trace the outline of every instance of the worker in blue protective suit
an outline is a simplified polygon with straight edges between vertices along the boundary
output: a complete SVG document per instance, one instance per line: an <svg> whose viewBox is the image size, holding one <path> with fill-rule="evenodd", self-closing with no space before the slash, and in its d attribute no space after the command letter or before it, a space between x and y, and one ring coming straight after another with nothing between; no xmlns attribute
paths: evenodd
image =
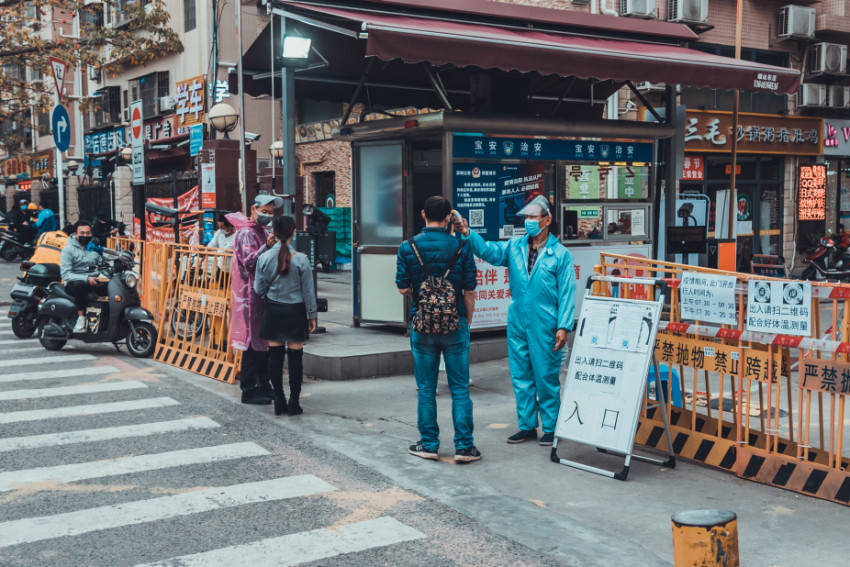
<svg viewBox="0 0 850 567"><path fill-rule="evenodd" d="M552 445L560 404L560 370L562 362L562 349L566 343L568 330L572 330L574 323L575 274L572 255L549 230L552 220L548 200L538 195L523 207L518 214L524 216L526 235L499 242L487 242L479 235L469 230L466 219L456 219L455 227L468 241L474 254L492 265L508 267L512 302L508 311L508 328L507 332L509 364L516 400L519 431L508 439L508 443L517 443L537 439L538 413L542 424L542 435L538 441L540 445Z"/></svg>

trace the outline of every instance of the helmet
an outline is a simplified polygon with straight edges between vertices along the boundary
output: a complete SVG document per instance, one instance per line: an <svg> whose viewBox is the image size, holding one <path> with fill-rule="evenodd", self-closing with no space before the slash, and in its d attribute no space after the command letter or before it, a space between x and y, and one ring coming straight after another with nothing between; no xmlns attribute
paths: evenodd
<svg viewBox="0 0 850 567"><path fill-rule="evenodd" d="M38 209L38 205L35 203L31 202L27 205L27 209L30 210L36 210Z"/></svg>

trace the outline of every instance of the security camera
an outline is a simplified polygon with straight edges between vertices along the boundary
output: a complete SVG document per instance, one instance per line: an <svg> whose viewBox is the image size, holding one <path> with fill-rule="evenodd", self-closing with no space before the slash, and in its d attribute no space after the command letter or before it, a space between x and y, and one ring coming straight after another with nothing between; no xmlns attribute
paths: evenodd
<svg viewBox="0 0 850 567"><path fill-rule="evenodd" d="M262 135L256 133L248 132L246 131L244 135L247 144L248 143L252 143L260 139Z"/></svg>

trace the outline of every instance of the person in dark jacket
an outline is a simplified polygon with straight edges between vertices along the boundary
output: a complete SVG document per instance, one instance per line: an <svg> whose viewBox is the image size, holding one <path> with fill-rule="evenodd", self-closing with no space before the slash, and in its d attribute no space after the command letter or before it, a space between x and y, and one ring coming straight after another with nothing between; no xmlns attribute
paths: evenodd
<svg viewBox="0 0 850 567"><path fill-rule="evenodd" d="M409 453L425 459L438 460L439 438L436 410L436 389L441 353L445 361L446 373L452 397L452 415L454 428L455 462L468 462L480 459L481 455L473 443L473 412L469 392L469 326L474 312L476 269L473 255L465 246L449 277L455 291L459 318L459 329L447 334L425 334L410 330L415 377L418 389L417 421L421 439L409 448ZM430 274L435 276L443 274L460 246L458 239L451 235L448 229L451 225L453 214L450 202L441 196L427 198L421 213L427 225L414 241ZM421 267L409 242L404 241L398 250L396 282L399 292L412 298L412 314L415 314L420 286L427 277Z"/></svg>

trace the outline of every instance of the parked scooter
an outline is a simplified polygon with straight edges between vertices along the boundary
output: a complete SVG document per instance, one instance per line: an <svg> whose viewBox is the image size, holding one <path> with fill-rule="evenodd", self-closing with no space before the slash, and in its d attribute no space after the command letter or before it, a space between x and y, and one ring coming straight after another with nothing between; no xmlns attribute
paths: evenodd
<svg viewBox="0 0 850 567"><path fill-rule="evenodd" d="M9 309L8 316L11 320L11 327L14 334L21 339L28 339L36 332L37 324L39 303L48 297L48 286L53 283L61 281L59 266L52 263L36 264L26 261L19 267L25 273L17 279L21 282L15 284L11 291L12 304Z"/></svg>
<svg viewBox="0 0 850 567"><path fill-rule="evenodd" d="M10 229L8 230L0 230L0 258L8 262L14 262L17 258L26 259L32 256L35 250L35 245L31 242L25 240L18 231Z"/></svg>
<svg viewBox="0 0 850 567"><path fill-rule="evenodd" d="M801 279L810 280L824 279L833 280L850 280L850 255L845 251L842 255L836 247L836 241L832 238L832 234L830 230L820 240L817 248L804 259L809 264L801 275Z"/></svg>
<svg viewBox="0 0 850 567"><path fill-rule="evenodd" d="M107 296L99 297L92 293L88 297L85 310L86 328L83 333L72 333L78 316L73 297L66 292L62 284L54 283L49 288L49 296L40 304L38 316L38 338L43 347L48 350L60 350L71 337L87 343L110 342L118 349L123 343L134 357L145 358L153 354L157 340L157 330L153 323L153 314L141 307L137 286L138 280L133 271L135 264L135 256L132 252L103 249L104 257L110 259L92 269L101 272L101 277L108 279Z"/></svg>

